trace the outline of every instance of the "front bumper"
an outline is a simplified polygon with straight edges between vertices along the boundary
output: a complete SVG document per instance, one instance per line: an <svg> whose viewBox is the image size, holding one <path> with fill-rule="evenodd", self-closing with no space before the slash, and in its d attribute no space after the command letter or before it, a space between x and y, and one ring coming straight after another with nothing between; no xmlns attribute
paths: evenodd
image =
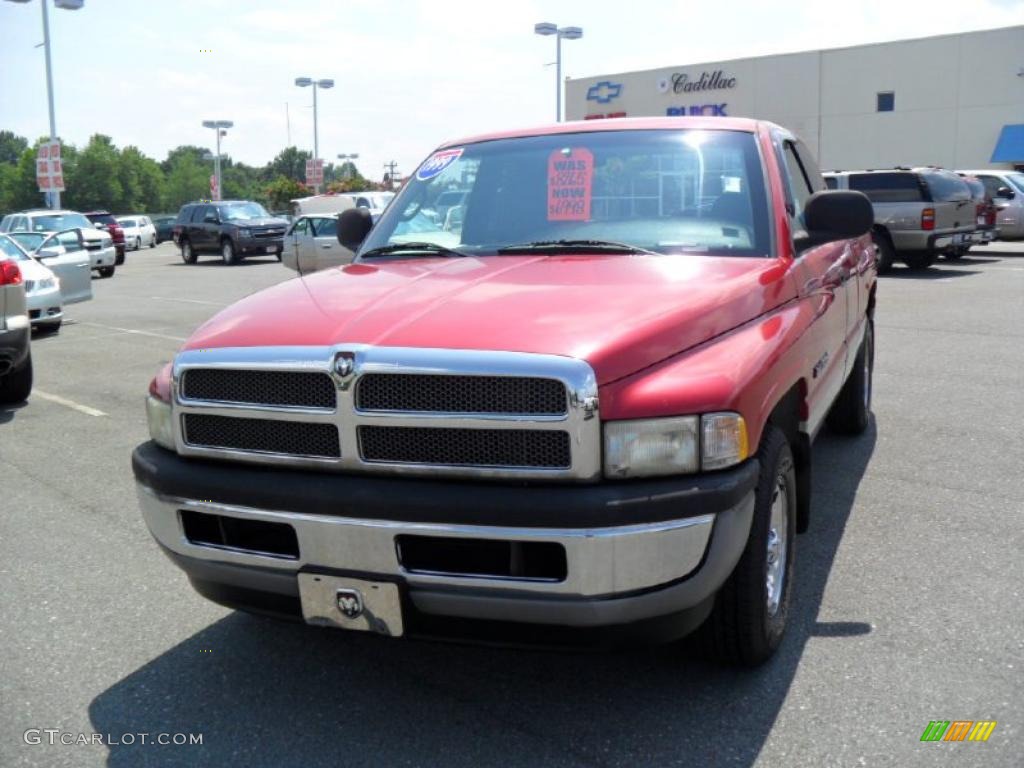
<svg viewBox="0 0 1024 768"><path fill-rule="evenodd" d="M698 610L702 619L711 599L734 568L748 539L758 467L755 459L727 472L665 480L587 485L501 484L316 473L184 459L149 442L134 451L133 464L143 516L153 536L202 593L215 598L223 590L246 593L250 605L298 615L298 573L312 572L350 575L398 583L410 612L425 616L580 628L625 625ZM405 535L508 542L552 542L565 549L566 573L560 580L519 579L410 569L403 564L395 539ZM240 520L284 523L294 530L299 554L293 558L195 543L185 536L181 511L212 514Z"/></svg>
<svg viewBox="0 0 1024 768"><path fill-rule="evenodd" d="M26 295L26 305L32 326L43 325L59 321L63 319L62 302L62 296L59 286L42 291L37 291Z"/></svg>
<svg viewBox="0 0 1024 768"><path fill-rule="evenodd" d="M238 237L235 242L237 251L243 254L266 254L275 253L283 251L283 236L278 237L247 237L249 238Z"/></svg>

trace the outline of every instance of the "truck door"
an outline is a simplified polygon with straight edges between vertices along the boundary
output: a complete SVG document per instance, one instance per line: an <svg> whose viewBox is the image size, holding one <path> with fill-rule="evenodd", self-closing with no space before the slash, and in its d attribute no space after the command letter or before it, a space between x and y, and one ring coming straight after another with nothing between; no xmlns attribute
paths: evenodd
<svg viewBox="0 0 1024 768"><path fill-rule="evenodd" d="M818 429L844 382L847 370L848 345L847 340L851 323L850 313L856 311L856 282L850 240L840 240L809 248L796 255L802 273L798 281L800 300L811 304L815 318L807 333L807 395L809 406L808 422L812 435ZM804 231L803 210L810 195L826 188L815 167L813 175L809 174L798 152L794 138L781 136L775 142L784 182L792 232L796 235ZM852 311L849 305L851 292L854 298Z"/></svg>
<svg viewBox="0 0 1024 768"><path fill-rule="evenodd" d="M89 253L85 248L79 230L73 229L63 231L51 236L41 244L40 248L36 253L39 262L51 270L59 278L63 304L69 304L88 300L92 298L91 280L91 261Z"/></svg>

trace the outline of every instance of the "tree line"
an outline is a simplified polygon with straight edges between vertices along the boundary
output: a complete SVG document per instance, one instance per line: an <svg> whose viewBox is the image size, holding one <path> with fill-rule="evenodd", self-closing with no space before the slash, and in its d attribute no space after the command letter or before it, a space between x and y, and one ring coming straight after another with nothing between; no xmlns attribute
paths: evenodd
<svg viewBox="0 0 1024 768"><path fill-rule="evenodd" d="M163 161L159 162L143 154L137 147L129 146L119 149L108 135L94 134L83 148L62 141L62 158L66 191L61 194L61 206L75 210L108 210L116 214L141 213L176 213L185 202L209 197L213 162L203 158L210 152L206 147L183 145L171 150ZM274 210L287 210L289 200L313 194L312 189L304 184L305 164L311 153L292 146L284 149L263 167L252 166L223 157L221 162L222 198L255 200ZM35 173L37 148L46 136L31 144L26 138L6 130L0 130L0 215L14 211L45 206L45 195L39 191ZM363 178L351 160L339 165L324 163L324 183L328 191L338 192L386 188Z"/></svg>

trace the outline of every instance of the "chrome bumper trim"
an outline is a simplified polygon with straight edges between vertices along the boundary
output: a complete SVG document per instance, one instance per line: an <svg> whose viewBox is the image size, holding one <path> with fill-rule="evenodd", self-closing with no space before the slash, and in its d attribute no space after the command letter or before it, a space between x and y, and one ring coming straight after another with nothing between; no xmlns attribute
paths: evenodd
<svg viewBox="0 0 1024 768"><path fill-rule="evenodd" d="M496 593L595 597L646 589L681 579L695 570L704 558L715 519L714 514L657 523L602 528L556 529L412 523L300 514L160 496L148 487L136 484L142 515L153 537L168 550L186 557L293 574L310 567L402 578L412 588L460 587ZM548 541L562 544L566 550L567 578L561 582L406 572L399 563L394 537L401 534L436 535L448 537ZM300 546L297 560L190 543L184 536L179 510L190 510L244 519L283 523L293 526Z"/></svg>

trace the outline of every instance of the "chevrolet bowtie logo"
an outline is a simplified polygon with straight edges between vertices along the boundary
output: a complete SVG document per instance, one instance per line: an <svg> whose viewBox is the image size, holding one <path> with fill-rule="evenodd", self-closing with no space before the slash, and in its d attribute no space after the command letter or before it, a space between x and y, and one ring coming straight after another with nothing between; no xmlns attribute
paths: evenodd
<svg viewBox="0 0 1024 768"><path fill-rule="evenodd" d="M586 99L594 101L604 104L609 102L620 95L622 85L608 81L601 81L592 86L588 89Z"/></svg>

